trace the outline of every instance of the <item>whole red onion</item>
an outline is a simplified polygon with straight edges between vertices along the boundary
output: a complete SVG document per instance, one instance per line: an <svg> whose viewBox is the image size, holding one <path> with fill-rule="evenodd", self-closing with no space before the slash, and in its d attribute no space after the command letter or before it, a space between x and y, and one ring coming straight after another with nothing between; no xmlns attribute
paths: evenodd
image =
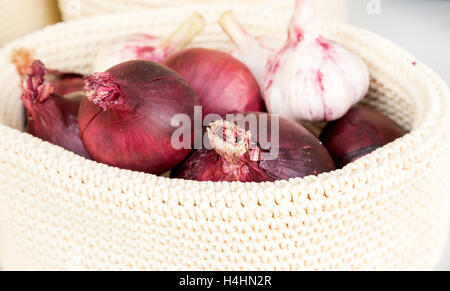
<svg viewBox="0 0 450 291"><path fill-rule="evenodd" d="M215 50L200 48L190 48L177 53L168 58L165 62L166 65L181 74L188 82L192 87L198 96L200 105L202 106L203 116L213 113L221 115L251 111L264 111L264 105L257 82L248 68L238 60L226 53Z"/></svg>
<svg viewBox="0 0 450 291"><path fill-rule="evenodd" d="M185 162L172 171L171 177L199 181L224 181L257 182L281 180L312 175L334 170L335 166L328 152L315 137L300 125L292 121L277 116L264 113L246 113L243 118L247 120L250 115L255 115L256 125L253 129L247 122L244 126L235 120L231 121L221 120L211 123L207 131L208 141L212 149L206 148L194 151ZM274 119L279 122L273 123Z"/></svg>
<svg viewBox="0 0 450 291"><path fill-rule="evenodd" d="M191 149L176 149L172 146L171 139L175 129L171 125L171 121L174 116L181 113L193 119L194 113L194 107L197 103L197 98L193 90L181 76L166 67L150 61L128 61L115 66L106 72L93 74L85 78L85 97L81 103L79 117L79 125L82 139L88 151L96 161L121 168L156 174L164 173L183 161L189 153Z"/></svg>
<svg viewBox="0 0 450 291"><path fill-rule="evenodd" d="M78 119L79 101L66 98L54 93L55 84L46 81L45 77L47 73L45 67L41 61L36 60L30 65L25 67L23 62L18 70L22 77L22 82L21 86L22 92L21 98L27 111L27 122L26 131L31 134L44 140L60 146L75 153L85 157L89 157L79 136Z"/></svg>
<svg viewBox="0 0 450 291"><path fill-rule="evenodd" d="M320 139L329 151L335 162L338 167L343 167L349 163L354 161L368 154L374 150L385 145L406 134L407 132L387 116L373 109L365 107L357 107L351 109L345 116L338 120L328 123L320 135Z"/></svg>

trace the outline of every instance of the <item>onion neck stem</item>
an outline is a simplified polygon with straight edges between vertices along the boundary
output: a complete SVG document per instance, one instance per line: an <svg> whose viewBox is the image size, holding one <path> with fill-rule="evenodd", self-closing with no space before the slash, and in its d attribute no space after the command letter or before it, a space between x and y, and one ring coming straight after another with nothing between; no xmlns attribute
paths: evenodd
<svg viewBox="0 0 450 291"><path fill-rule="evenodd" d="M103 72L101 73L96 73L89 75L84 78L84 94L91 102L100 107L105 111L109 109L116 109L120 111L126 110L127 107L125 103L125 100L121 94L119 85L111 73L107 72Z"/></svg>
<svg viewBox="0 0 450 291"><path fill-rule="evenodd" d="M246 159L253 161L259 161L259 148L251 143L251 135L250 131L246 131L233 123L219 119L218 121L211 123L207 130L209 141L213 149L223 158L232 164L239 165Z"/></svg>
<svg viewBox="0 0 450 291"><path fill-rule="evenodd" d="M30 50L23 48L14 49L11 55L11 62L15 65L17 72L23 77L32 74L32 64L34 60L34 57Z"/></svg>
<svg viewBox="0 0 450 291"><path fill-rule="evenodd" d="M22 90L22 94L21 98L26 105L30 102L40 103L46 101L51 95L54 91L54 85L46 81L45 78L47 71L43 63L38 60L34 60L30 66L22 68L24 73L22 76L22 82L21 86Z"/></svg>

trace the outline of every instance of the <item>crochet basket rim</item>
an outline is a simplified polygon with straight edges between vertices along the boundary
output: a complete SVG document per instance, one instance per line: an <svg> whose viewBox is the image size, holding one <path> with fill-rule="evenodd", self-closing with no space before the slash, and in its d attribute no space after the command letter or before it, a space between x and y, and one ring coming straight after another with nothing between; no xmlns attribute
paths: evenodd
<svg viewBox="0 0 450 291"><path fill-rule="evenodd" d="M360 34L371 39L372 43L377 43L381 46L390 48L394 52L390 59L384 60L385 64L389 62L399 66L404 66L408 65L420 75L420 84L413 85L426 87L430 98L428 106L424 112L420 124L415 124L411 131L403 137L348 165L342 169L327 173L284 181L257 183L225 182L202 182L172 179L139 172L119 169L80 157L55 145L50 144L21 131L2 124L0 126L0 132L6 132L16 140L25 142L29 151L45 146L46 152L38 151L43 163L45 163L45 155L49 152L57 153L61 157L71 161L74 166L83 166L97 172L109 173L119 180L132 177L136 181L144 183L154 182L156 185L161 184L175 188L184 187L189 188L194 186L203 189L208 188L214 190L222 188L231 188L244 185L247 190L261 190L265 188L306 187L310 184L321 186L324 190L337 180L341 179L349 181L354 179L346 179L358 174L365 170L388 166L393 153L402 152L402 149L417 147L419 142L424 138L433 138L433 131L429 129L435 127L438 122L441 126L440 131L449 129L449 125L440 123L440 118L445 118L445 114L448 110L448 104L445 100L449 95L448 88L439 76L404 50L381 37L364 29L344 24L322 23L320 27L321 31L331 35L342 33ZM7 45L0 50L1 61L5 63L1 66L6 68L0 78L4 78L11 75L14 69L7 61L11 50L40 37L51 34L66 27L71 28L79 27L81 31L89 30L89 27L96 27L97 21L101 19L113 22L133 18L150 17L160 10L180 10L177 8L156 8L152 11L132 12L100 16L63 23L56 24L21 38ZM202 5L193 5L194 9L211 6L209 3ZM270 17L278 17L280 12L274 11ZM103 181L92 181L100 185ZM18 148L24 145L18 144L14 146ZM61 169L53 169L57 172Z"/></svg>

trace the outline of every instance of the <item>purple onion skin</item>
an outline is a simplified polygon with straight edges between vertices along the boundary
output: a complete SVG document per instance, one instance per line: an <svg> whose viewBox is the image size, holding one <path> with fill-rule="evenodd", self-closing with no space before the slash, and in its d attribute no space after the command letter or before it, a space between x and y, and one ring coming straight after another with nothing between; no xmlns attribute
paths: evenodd
<svg viewBox="0 0 450 291"><path fill-rule="evenodd" d="M365 107L354 107L343 117L335 121L329 123L323 130L319 138L331 154L337 166L341 168L348 164L393 141L403 136L408 133L390 118L383 114L373 109Z"/></svg>
<svg viewBox="0 0 450 291"><path fill-rule="evenodd" d="M78 124L78 118L79 102L74 100L70 100L54 93L54 85L45 81L46 70L43 64L39 61L34 61L29 68L28 74L22 76L22 94L21 98L27 111L27 122L26 131L31 134L37 137L66 149L84 157L90 158L80 138Z"/></svg>
<svg viewBox="0 0 450 291"><path fill-rule="evenodd" d="M335 170L335 166L333 161L329 154L316 137L300 125L292 121L280 117L279 122L279 154L277 158L272 160L262 158L258 161L251 161L248 154L241 157L239 162L231 163L213 149L213 150L204 149L193 151L186 161L171 172L171 177L188 180L217 182L224 181L231 182L235 181L244 182L260 182L282 180L288 180L291 178L303 177L311 175L317 175L321 173ZM269 143L271 140L271 121L272 115L265 113L246 113L259 115L264 114L268 116L267 134ZM258 117L258 128L257 132L250 131L253 137L254 135L259 145L259 139L258 134L260 125ZM248 125L246 130L249 130Z"/></svg>
<svg viewBox="0 0 450 291"><path fill-rule="evenodd" d="M198 101L194 91L180 75L166 67L150 61L128 61L115 66L104 73L97 73L108 80L109 84L100 82L96 85L91 76L86 77L85 90L97 95L99 89L111 86L107 102L100 101L96 104L90 98L84 98L81 103L79 117L79 124L82 139L89 153L96 161L120 168L155 174L161 174L171 169L184 160L189 153L191 149L176 149L172 147L171 138L175 128L171 126L171 120L175 114L184 113L193 120L194 108Z"/></svg>
<svg viewBox="0 0 450 291"><path fill-rule="evenodd" d="M179 52L169 57L164 64L176 71L184 77L192 87L196 93L203 111L203 116L213 113L223 116L230 113L236 113L254 111L265 111L265 106L256 80L249 69L242 63L230 55L220 51L202 48L191 48Z"/></svg>
<svg viewBox="0 0 450 291"><path fill-rule="evenodd" d="M78 117L79 103L64 98L58 95L53 95L44 104L31 106L27 107L27 115L28 119L27 126L27 132L44 140L64 148L86 158L90 158L79 136Z"/></svg>

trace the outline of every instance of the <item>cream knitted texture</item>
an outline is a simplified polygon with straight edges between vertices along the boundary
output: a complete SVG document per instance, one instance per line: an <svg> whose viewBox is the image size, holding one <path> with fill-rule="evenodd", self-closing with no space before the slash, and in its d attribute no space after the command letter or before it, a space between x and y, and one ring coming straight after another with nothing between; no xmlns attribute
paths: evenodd
<svg viewBox="0 0 450 291"><path fill-rule="evenodd" d="M22 132L23 113L18 86L19 79L8 59L11 49L24 46L34 48L38 56L50 67L88 73L97 47L110 37L121 34L142 31L164 36L192 10L188 9L165 8L147 12L107 16L56 25L12 43L0 51L0 101L0 259L5 269L166 270L303 270L432 269L440 258L449 221L449 183L447 166L450 160L449 133L449 90L442 80L412 56L382 38L364 30L344 25L322 25L323 34L359 54L369 66L372 79L370 95L362 102L380 109L412 132L341 170L316 176L271 183L219 183L172 180L147 174L117 169L90 161ZM241 9L235 13L251 32L275 34L285 33L287 20L275 9L253 11ZM218 5L196 8L210 20L207 29L191 44L226 50L231 47L227 37L212 20L223 9Z"/></svg>

